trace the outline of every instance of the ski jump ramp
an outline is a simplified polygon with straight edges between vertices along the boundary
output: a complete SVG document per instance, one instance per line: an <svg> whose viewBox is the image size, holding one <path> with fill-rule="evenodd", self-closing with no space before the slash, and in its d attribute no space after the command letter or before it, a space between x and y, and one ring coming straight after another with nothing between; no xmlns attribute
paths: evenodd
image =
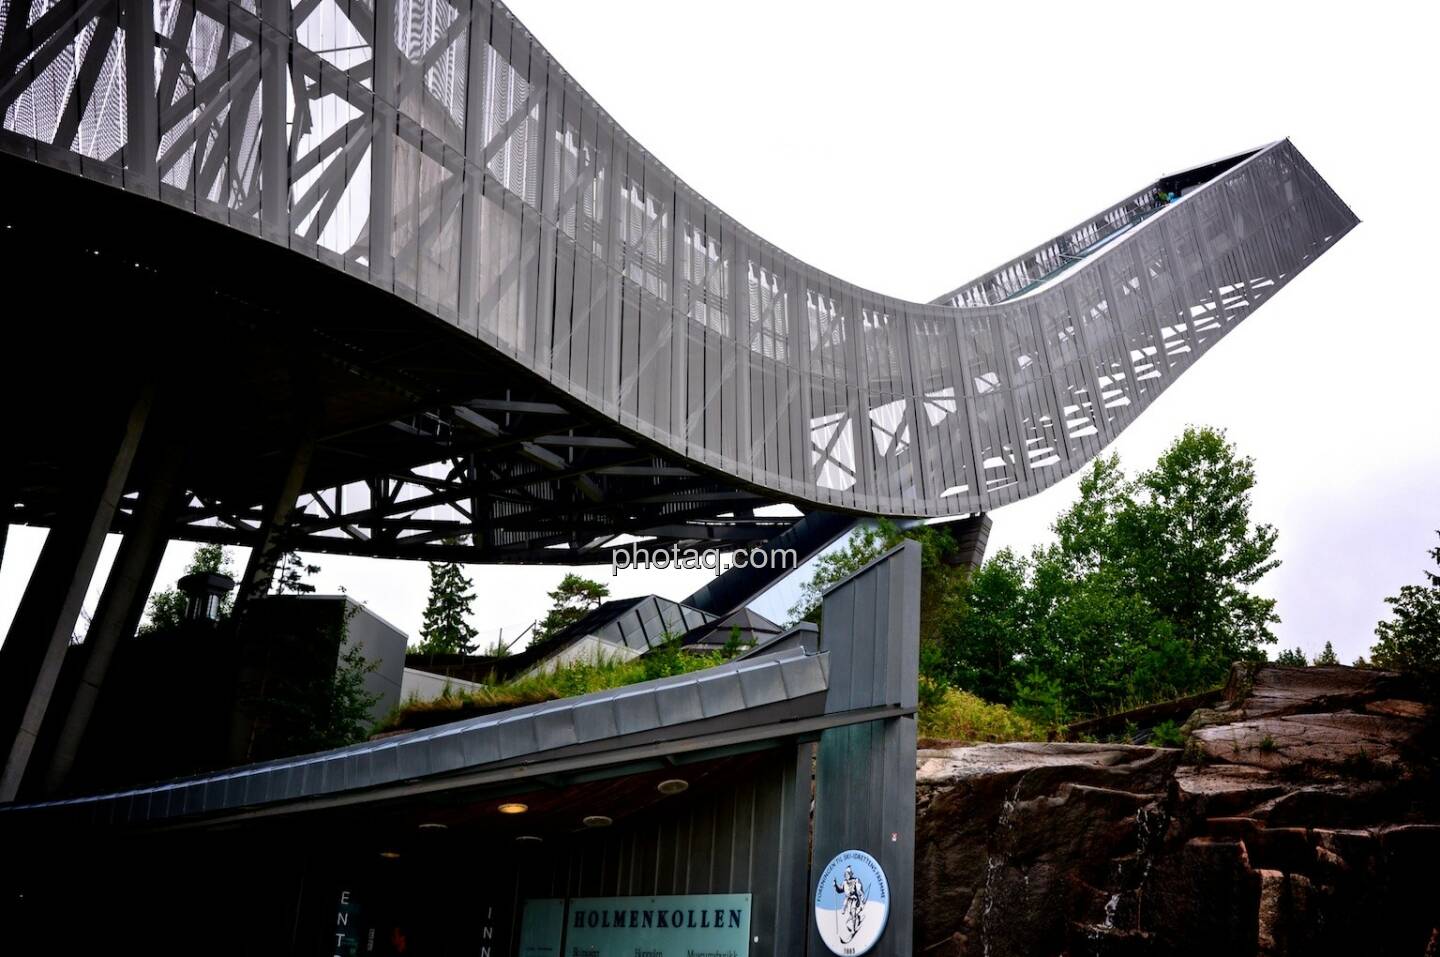
<svg viewBox="0 0 1440 957"><path fill-rule="evenodd" d="M543 402L486 397L484 376L472 375L473 397L449 385L442 418L483 447L509 431L525 496L494 499L452 469L453 454L416 447L383 468L357 453L306 481L296 542L319 551L419 555L418 546L473 534L471 559L606 560L606 537L625 533L691 542L768 502L853 514L934 517L982 512L1039 492L1087 463L1195 361L1358 222L1288 140L1161 179L933 302L907 302L863 289L798 260L725 215L632 139L501 5L487 0L0 0L0 152L134 195L146 210L168 206L366 285L378 312L403 303L479 344ZM260 497L205 492L195 479L196 501L180 520L195 536L245 541ZM551 402L578 415L561 437L514 425ZM378 474L415 480L427 515L374 483ZM641 513L639 486L670 507ZM624 447L632 459L586 458Z"/></svg>

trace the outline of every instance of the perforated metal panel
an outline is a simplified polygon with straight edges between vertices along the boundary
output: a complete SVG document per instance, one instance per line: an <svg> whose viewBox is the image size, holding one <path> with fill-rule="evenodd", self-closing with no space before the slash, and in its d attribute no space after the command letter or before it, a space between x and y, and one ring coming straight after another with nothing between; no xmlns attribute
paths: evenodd
<svg viewBox="0 0 1440 957"><path fill-rule="evenodd" d="M784 498L855 512L932 516L982 511L1037 492L1082 466L1194 361L1357 221L1288 141L1171 181L1162 180L932 303L909 303L878 295L803 264L732 221L630 139L502 6L485 0L0 0L0 148L193 211L343 270L446 319L615 422L671 451Z"/></svg>

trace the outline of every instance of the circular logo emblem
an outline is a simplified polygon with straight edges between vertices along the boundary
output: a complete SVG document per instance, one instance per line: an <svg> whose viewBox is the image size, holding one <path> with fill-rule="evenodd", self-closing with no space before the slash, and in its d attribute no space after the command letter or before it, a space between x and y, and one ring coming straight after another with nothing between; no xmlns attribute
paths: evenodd
<svg viewBox="0 0 1440 957"><path fill-rule="evenodd" d="M868 853L858 850L846 850L835 856L821 874L815 895L815 918L821 939L832 953L840 955L859 955L868 952L880 938L886 925L889 907L889 888L885 875L878 862Z"/></svg>

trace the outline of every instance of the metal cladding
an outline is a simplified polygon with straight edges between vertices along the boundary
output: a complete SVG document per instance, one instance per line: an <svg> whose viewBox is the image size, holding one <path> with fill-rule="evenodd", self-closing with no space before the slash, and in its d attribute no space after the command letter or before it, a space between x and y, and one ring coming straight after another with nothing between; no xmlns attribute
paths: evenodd
<svg viewBox="0 0 1440 957"><path fill-rule="evenodd" d="M1288 140L1194 172L1169 203L1165 179L932 304L906 302L861 289L796 260L720 212L631 139L501 5L483 0L162 0L0 0L0 148L191 211L332 266L443 318L632 434L746 488L832 510L928 517L983 511L1040 491L1090 460L1193 361L1357 222Z"/></svg>
<svg viewBox="0 0 1440 957"><path fill-rule="evenodd" d="M827 709L828 657L797 648L686 674L506 711L336 749L110 793L28 805L10 805L0 811L0 825L11 814L33 809L63 815L76 822L100 825L138 823L327 796L364 789L415 784L420 779L493 771L497 780L522 778L527 765L566 758L607 760L606 751L661 742L673 752L687 737L752 731L751 739L776 737L775 725L843 709Z"/></svg>

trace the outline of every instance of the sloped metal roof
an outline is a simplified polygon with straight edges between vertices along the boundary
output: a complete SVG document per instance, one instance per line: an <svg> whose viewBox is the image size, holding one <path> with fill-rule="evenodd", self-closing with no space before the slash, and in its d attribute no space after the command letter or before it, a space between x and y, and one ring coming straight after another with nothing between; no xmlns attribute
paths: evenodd
<svg viewBox="0 0 1440 957"><path fill-rule="evenodd" d="M328 796L417 780L532 763L574 755L594 755L598 765L606 752L633 745L761 725L824 713L829 671L827 656L795 648L687 674L506 711L325 752L294 757L126 790L59 801L0 807L0 818L28 811L71 812L78 820L100 825L152 822Z"/></svg>

